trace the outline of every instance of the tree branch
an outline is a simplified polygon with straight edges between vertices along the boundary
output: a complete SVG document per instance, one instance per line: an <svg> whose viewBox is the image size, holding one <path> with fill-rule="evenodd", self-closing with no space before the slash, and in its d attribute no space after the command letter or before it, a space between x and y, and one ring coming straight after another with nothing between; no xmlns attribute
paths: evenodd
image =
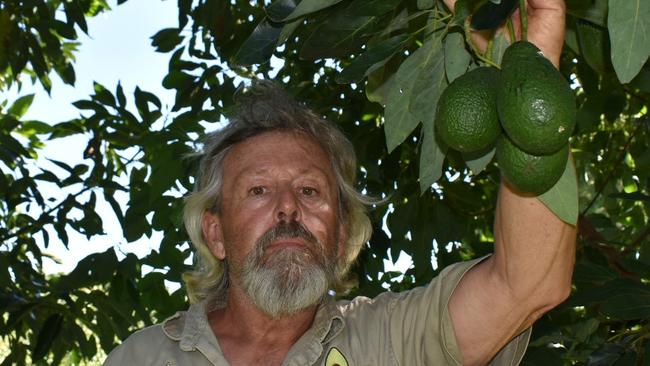
<svg viewBox="0 0 650 366"><path fill-rule="evenodd" d="M0 242L4 243L6 241L27 233L31 231L33 233L43 230L44 227L47 223L46 218L49 218L51 213L58 209L71 197L75 198L89 190L94 187L87 186L81 190L74 195L70 195L64 199L59 203L55 206L43 212L36 221L36 223L41 223L39 230L33 231L35 225L25 226L18 230L14 232L0 238Z"/></svg>

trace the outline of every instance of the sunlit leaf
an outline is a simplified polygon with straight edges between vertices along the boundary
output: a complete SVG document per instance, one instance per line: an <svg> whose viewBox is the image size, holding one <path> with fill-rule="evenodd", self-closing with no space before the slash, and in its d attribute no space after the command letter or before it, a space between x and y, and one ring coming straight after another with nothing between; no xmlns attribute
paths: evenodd
<svg viewBox="0 0 650 366"><path fill-rule="evenodd" d="M563 174L555 185L551 189L539 196L540 201L544 203L548 208L562 220L572 225L576 225L578 217L578 188L574 165L571 158L569 159L566 166Z"/></svg>
<svg viewBox="0 0 650 366"><path fill-rule="evenodd" d="M634 78L645 63L650 55L650 2L645 0L609 0L609 11L607 23L611 42L612 63L619 79L623 83L628 83Z"/></svg>
<svg viewBox="0 0 650 366"><path fill-rule="evenodd" d="M32 103L34 99L34 94L29 94L24 96L19 97L11 106L8 111L8 114L18 119L22 118L28 110Z"/></svg>
<svg viewBox="0 0 650 366"><path fill-rule="evenodd" d="M395 75L395 79L388 94L387 103L385 111L385 121L384 126L388 150L391 151L403 141L415 128L421 120L416 113L421 114L424 112L413 110L414 102L421 96L428 99L422 101L427 112L436 107L431 104L437 104L437 98L426 91L437 91L436 85L430 82L432 78L444 79L443 57L440 39L433 36L403 62ZM422 87L416 89L416 84ZM426 122L433 122L432 118Z"/></svg>

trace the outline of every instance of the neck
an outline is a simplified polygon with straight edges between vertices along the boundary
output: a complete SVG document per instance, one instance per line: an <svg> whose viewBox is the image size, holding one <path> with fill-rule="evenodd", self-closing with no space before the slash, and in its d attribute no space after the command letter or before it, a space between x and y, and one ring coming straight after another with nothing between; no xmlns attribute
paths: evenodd
<svg viewBox="0 0 650 366"><path fill-rule="evenodd" d="M272 318L253 305L245 294L235 286L231 286L228 292L228 299L225 307L208 313L208 318L213 331L218 340L224 354L231 364L240 364L234 360L241 360L243 355L257 353L265 355L275 354L282 361L290 349L297 341L310 327L316 314L317 304L294 314L276 318Z"/></svg>

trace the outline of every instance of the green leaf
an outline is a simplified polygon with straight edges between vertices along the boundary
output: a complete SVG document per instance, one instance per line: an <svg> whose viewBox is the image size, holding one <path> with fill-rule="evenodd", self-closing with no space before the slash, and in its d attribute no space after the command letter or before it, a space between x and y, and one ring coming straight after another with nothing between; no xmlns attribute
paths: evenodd
<svg viewBox="0 0 650 366"><path fill-rule="evenodd" d="M355 0L344 9L342 11L352 16L379 16L391 11L394 11L396 6L403 0Z"/></svg>
<svg viewBox="0 0 650 366"><path fill-rule="evenodd" d="M474 176L483 171L485 168L491 161L494 156L496 150L497 149L493 147L487 151L476 154L463 154L463 158Z"/></svg>
<svg viewBox="0 0 650 366"><path fill-rule="evenodd" d="M435 117L439 98L448 83L445 76L444 66L444 55L442 47L442 39L438 37L433 37L431 41L434 43L435 49L428 57L424 65L419 68L419 72L415 79L409 109L420 122L433 124Z"/></svg>
<svg viewBox="0 0 650 366"><path fill-rule="evenodd" d="M417 8L421 10L427 9L431 9L434 6L435 2L434 0L417 0Z"/></svg>
<svg viewBox="0 0 650 366"><path fill-rule="evenodd" d="M298 26L302 23L302 20L298 19L297 20L287 23L283 26L279 36L278 39L276 46L279 46L285 43L293 33Z"/></svg>
<svg viewBox="0 0 650 366"><path fill-rule="evenodd" d="M446 152L436 143L434 124L432 123L425 123L423 126L423 137L420 154L419 176L420 188L420 192L423 193L427 191L442 175L442 169Z"/></svg>
<svg viewBox="0 0 650 366"><path fill-rule="evenodd" d="M52 132L55 129L50 125L40 121L33 120L24 122L18 127L17 131L24 136L28 137L32 136L36 134L44 134Z"/></svg>
<svg viewBox="0 0 650 366"><path fill-rule="evenodd" d="M589 66L599 73L604 74L608 69L611 70L611 48L607 29L586 21L578 20L576 23L576 34L580 52Z"/></svg>
<svg viewBox="0 0 650 366"><path fill-rule="evenodd" d="M273 53L283 28L282 24L272 23L266 17L258 24L251 34L242 45L235 56L233 62L239 65L245 65L260 64L268 61Z"/></svg>
<svg viewBox="0 0 650 366"><path fill-rule="evenodd" d="M159 109L163 108L160 100L155 94L141 90L139 87L136 87L134 95L136 100L136 106L143 107L143 104L147 102L155 105Z"/></svg>
<svg viewBox="0 0 650 366"><path fill-rule="evenodd" d="M374 24L376 18L371 16L358 16L342 12L332 17L328 18L320 25L316 28L303 44L300 53L300 57L304 59L334 58L346 56L355 51L363 44L363 38L366 34L368 29Z"/></svg>
<svg viewBox="0 0 650 366"><path fill-rule="evenodd" d="M102 103L102 104L114 107L116 106L116 102L114 96L102 85L96 82L93 82L94 86L95 95L93 96L93 100L96 100Z"/></svg>
<svg viewBox="0 0 650 366"><path fill-rule="evenodd" d="M417 126L420 121L416 115L416 111L412 108L412 101L418 97L420 93L424 94L434 86L427 80L419 80L425 73L431 75L437 73L438 79L444 79L441 45L440 39L434 37L427 41L401 64L395 75L395 79L390 87L386 104L384 128L386 136L386 141L389 153L396 148ZM427 104L437 103L437 99L427 98ZM416 84L422 88L416 88Z"/></svg>
<svg viewBox="0 0 650 366"><path fill-rule="evenodd" d="M303 44L300 53L301 58L307 59L330 58L341 58L359 50L366 42L366 38L376 34L380 25L378 17L393 9L401 0L355 0L346 7L336 9L318 25Z"/></svg>
<svg viewBox="0 0 650 366"><path fill-rule="evenodd" d="M644 0L609 0L608 26L611 43L612 62L619 80L623 83L629 83L638 73L650 55L650 1Z"/></svg>
<svg viewBox="0 0 650 366"><path fill-rule="evenodd" d="M276 22L281 22L292 13L296 9L296 5L294 0L275 0L265 9L268 17L271 21Z"/></svg>
<svg viewBox="0 0 650 366"><path fill-rule="evenodd" d="M71 103L77 108L83 110L92 110L101 115L107 115L108 111L104 108L104 106L94 101L86 100L81 100Z"/></svg>
<svg viewBox="0 0 650 366"><path fill-rule="evenodd" d="M152 41L152 46L155 47L157 52L167 52L171 51L179 45L182 41L184 37L180 35L180 29L176 28L167 28L161 30L151 37Z"/></svg>
<svg viewBox="0 0 650 366"><path fill-rule="evenodd" d="M650 317L650 287L640 283L636 283L628 282L625 286L621 286L617 291L606 299L602 306L602 312L607 315L614 318L623 320L642 319Z"/></svg>
<svg viewBox="0 0 650 366"><path fill-rule="evenodd" d="M28 94L17 99L8 110L8 114L18 119L22 118L28 110L32 103L34 98L34 94Z"/></svg>
<svg viewBox="0 0 650 366"><path fill-rule="evenodd" d="M52 314L47 319L39 331L35 347L32 353L32 359L34 362L38 362L46 356L50 349L53 342L59 334L63 323L63 316L59 314Z"/></svg>
<svg viewBox="0 0 650 366"><path fill-rule="evenodd" d="M357 83L370 73L382 66L403 46L405 41L409 38L407 35L398 35L377 44L370 46L367 51L363 53L353 60L351 64L344 69L336 78L336 83Z"/></svg>
<svg viewBox="0 0 650 366"><path fill-rule="evenodd" d="M576 330L575 335L576 339L580 341L580 342L584 342L587 338L597 330L600 323L596 318L590 318L576 325Z"/></svg>
<svg viewBox="0 0 650 366"><path fill-rule="evenodd" d="M447 77L449 83L466 72L472 58L472 57L465 47L465 43L463 35L461 32L451 32L445 37L444 44L444 50L445 70Z"/></svg>
<svg viewBox="0 0 650 366"><path fill-rule="evenodd" d="M119 81L116 90L116 94L118 102L120 107L124 108L126 105L126 98L124 94L123 89L120 82Z"/></svg>
<svg viewBox="0 0 650 366"><path fill-rule="evenodd" d="M616 279L617 275L616 271L609 267L604 266L584 261L576 263L574 271L574 281L579 282L604 283Z"/></svg>
<svg viewBox="0 0 650 366"><path fill-rule="evenodd" d="M577 180L574 165L571 158L567 161L564 173L552 188L538 197L546 206L562 220L571 225L576 225L578 217L578 193Z"/></svg>
<svg viewBox="0 0 650 366"><path fill-rule="evenodd" d="M343 0L303 0L298 4L294 10L290 15L283 19L283 21L293 20L294 19L326 8L336 4Z"/></svg>
<svg viewBox="0 0 650 366"><path fill-rule="evenodd" d="M378 103L382 105L387 105L388 95L392 88L395 79L395 75L394 73L387 76L387 65L385 65L370 73L367 78L366 89L366 96L370 101Z"/></svg>
<svg viewBox="0 0 650 366"><path fill-rule="evenodd" d="M608 0L566 0L567 13L576 17L579 18L585 19L601 26L606 26L606 22L608 9Z"/></svg>
<svg viewBox="0 0 650 366"><path fill-rule="evenodd" d="M485 4L488 0L457 0L454 7L454 22L461 25L464 24L465 20L472 14L481 6Z"/></svg>

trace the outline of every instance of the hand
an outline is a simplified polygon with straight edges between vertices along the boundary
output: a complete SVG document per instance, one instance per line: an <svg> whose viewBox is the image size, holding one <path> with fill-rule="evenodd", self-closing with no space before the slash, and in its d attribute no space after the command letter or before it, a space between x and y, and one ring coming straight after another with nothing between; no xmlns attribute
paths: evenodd
<svg viewBox="0 0 650 366"><path fill-rule="evenodd" d="M527 0L528 30L528 41L536 45L553 64L558 67L564 41L565 25L565 18L566 6L564 0ZM487 46L487 42L490 35L485 32L474 32L473 36L474 41L480 49L484 50ZM513 24L515 27L515 32L520 39L520 24L519 9L517 9L513 15ZM447 7L453 11L456 0L444 0ZM501 27L497 32L504 32L506 27Z"/></svg>

